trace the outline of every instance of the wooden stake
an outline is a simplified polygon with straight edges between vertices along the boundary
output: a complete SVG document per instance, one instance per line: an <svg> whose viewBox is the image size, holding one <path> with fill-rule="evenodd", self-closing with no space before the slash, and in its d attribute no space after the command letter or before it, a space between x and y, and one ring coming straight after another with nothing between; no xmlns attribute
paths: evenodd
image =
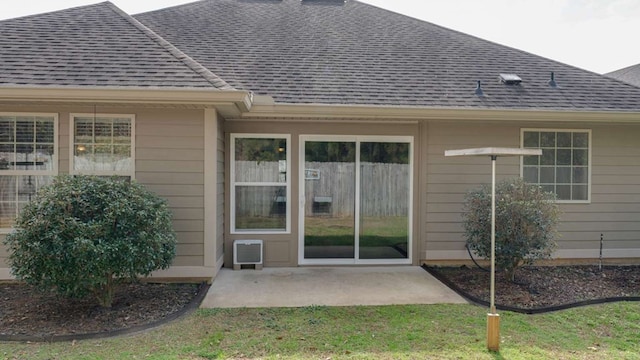
<svg viewBox="0 0 640 360"><path fill-rule="evenodd" d="M493 313L488 313L487 316L487 346L488 350L496 352L499 351L500 339L500 319L499 314Z"/></svg>

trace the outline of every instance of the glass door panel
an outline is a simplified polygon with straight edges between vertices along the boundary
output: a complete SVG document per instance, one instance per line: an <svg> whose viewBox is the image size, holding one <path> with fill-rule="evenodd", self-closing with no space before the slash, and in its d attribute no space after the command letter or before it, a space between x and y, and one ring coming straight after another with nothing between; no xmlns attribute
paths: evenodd
<svg viewBox="0 0 640 360"><path fill-rule="evenodd" d="M356 146L354 142L327 141L306 141L304 145L304 194L305 198L304 219L304 259L354 259L356 250L355 246L356 232L355 226L356 162Z"/></svg>
<svg viewBox="0 0 640 360"><path fill-rule="evenodd" d="M361 142L360 147L360 168L359 255L359 259L408 259L409 238L410 174L410 151L408 143L376 142Z"/></svg>

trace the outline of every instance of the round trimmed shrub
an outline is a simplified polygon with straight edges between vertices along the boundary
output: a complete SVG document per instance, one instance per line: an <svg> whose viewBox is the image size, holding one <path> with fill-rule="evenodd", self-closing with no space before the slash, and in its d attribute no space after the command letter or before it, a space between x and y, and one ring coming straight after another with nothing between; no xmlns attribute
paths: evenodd
<svg viewBox="0 0 640 360"><path fill-rule="evenodd" d="M115 287L118 282L131 280L148 275L155 270L168 268L175 256L176 237L171 224L171 214L166 202L135 181L130 182L121 178L108 178L92 176L65 176L56 177L52 184L41 189L36 196L21 212L16 222L16 230L6 236L5 242L10 252L8 260L12 272L18 279L45 289L52 289L65 296L79 298L93 295L101 306L110 307L113 300Z"/></svg>
<svg viewBox="0 0 640 360"><path fill-rule="evenodd" d="M495 257L496 267L505 271L508 279L514 282L516 269L523 265L528 265L539 259L549 258L556 247L555 239L560 212L555 200L555 194L543 191L541 187L527 183L520 178L504 180L496 184ZM480 256L487 259L491 258L491 185L485 185L477 189L469 192L465 197L463 222L468 248Z"/></svg>

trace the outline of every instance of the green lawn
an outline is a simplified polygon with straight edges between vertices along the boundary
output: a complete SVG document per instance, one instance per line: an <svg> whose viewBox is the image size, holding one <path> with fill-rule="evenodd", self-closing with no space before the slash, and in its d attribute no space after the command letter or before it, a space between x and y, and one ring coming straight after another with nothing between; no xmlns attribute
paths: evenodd
<svg viewBox="0 0 640 360"><path fill-rule="evenodd" d="M535 316L501 312L501 353L491 353L486 350L485 333L486 309L470 305L434 305L355 307L324 307L252 309L225 309L201 310L185 318L155 330L127 337L53 344L28 344L0 343L0 358L9 359L467 359L640 359L640 303L617 303L580 308Z"/></svg>
<svg viewBox="0 0 640 360"><path fill-rule="evenodd" d="M348 246L354 244L354 229L353 218L310 217L305 219L305 245L312 246L332 246L343 245ZM378 247L379 246L394 246L400 244L406 244L408 240L408 222L407 217L365 217L361 227L360 242L360 246Z"/></svg>

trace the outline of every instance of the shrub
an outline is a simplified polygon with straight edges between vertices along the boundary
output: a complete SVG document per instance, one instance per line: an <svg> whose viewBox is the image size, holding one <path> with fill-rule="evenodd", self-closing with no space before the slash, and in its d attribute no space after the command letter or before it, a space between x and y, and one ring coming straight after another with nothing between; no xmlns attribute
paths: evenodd
<svg viewBox="0 0 640 360"><path fill-rule="evenodd" d="M502 181L496 185L496 209L495 258L496 266L506 272L507 277L513 282L515 278L515 272L519 266L530 264L536 260L550 257L556 246L555 242L556 230L560 212L555 200L555 194L543 191L539 186L529 184L518 178ZM491 255L491 188L489 184L468 193L465 198L463 219L468 248L482 257L489 259Z"/></svg>
<svg viewBox="0 0 640 360"><path fill-rule="evenodd" d="M171 214L165 201L146 189L140 184L116 178L106 178L91 176L62 176L55 178L52 184L41 189L34 199L22 210L16 222L16 230L7 236L5 241L10 253L8 260L14 275L19 279L45 289L52 289L68 297L85 297L93 294L101 306L110 307L113 300L115 287L118 282L135 279L139 276L147 276L154 270L168 268L175 255L176 238L171 225Z"/></svg>

